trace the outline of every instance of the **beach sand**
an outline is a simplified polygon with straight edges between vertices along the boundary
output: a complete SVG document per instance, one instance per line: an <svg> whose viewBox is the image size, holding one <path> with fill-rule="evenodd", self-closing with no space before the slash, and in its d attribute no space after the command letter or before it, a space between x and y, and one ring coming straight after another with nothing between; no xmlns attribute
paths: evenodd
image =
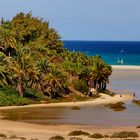
<svg viewBox="0 0 140 140"><path fill-rule="evenodd" d="M99 98L97 98L93 100L74 102L70 102L56 103L40 104L33 104L22 106L10 106L0 107L0 110L11 109L25 108L32 107L32 108L37 107L54 107L58 106L56 107L61 106L76 106L91 105L98 105L112 103L116 103L122 101L134 100L133 99L133 95L132 93L126 94L116 94L115 96L111 96L104 94L100 93L101 97Z"/></svg>
<svg viewBox="0 0 140 140"><path fill-rule="evenodd" d="M138 133L140 137L140 129L138 129L135 127L122 127L124 126L116 127L106 127L100 126L102 127L93 126L65 125L59 125L61 124L55 125L43 125L27 123L22 122L18 122L6 120L0 120L0 133L3 134L7 135L9 138L11 135L15 135L19 137L24 137L28 139L35 139L35 138L39 140L49 140L49 138L56 135L60 135L64 136L66 140L69 140L70 138L68 135L68 133L74 130L81 130L89 132L92 134L96 132L100 132L99 133L111 135L112 133L122 131L134 131ZM37 107L41 107L46 106L44 107L67 106L76 106L91 105L95 105L104 104L113 103L117 102L122 101L132 100L133 98L132 94L122 94L121 98L120 95L121 94L116 95L113 97L103 94L101 94L101 97L97 99L89 101L79 102L73 103L75 102L60 103L40 104L35 105L19 106L4 107L0 107L0 110L13 109L18 108L22 108L33 107L31 108ZM119 66L113 66L113 69L131 69L131 67ZM82 140L90 140L90 138L83 136L78 136L84 139ZM120 139L112 138L110 139L113 140L118 140ZM135 139L138 140L140 139L140 138ZM110 138L106 139L107 140Z"/></svg>
<svg viewBox="0 0 140 140"><path fill-rule="evenodd" d="M58 135L64 136L66 140L70 140L70 136L68 136L68 133L75 130L81 130L86 131L92 134L96 132L104 134L108 134L110 135L114 132L118 132L124 130L130 131L134 130L140 134L140 129L137 129L133 127L117 127L109 128L92 126L88 126L70 125L46 125L41 125L28 123L11 121L5 120L0 120L0 133L3 134L7 135L9 137L13 135L15 135L18 137L23 137L29 139L36 138L39 140L49 140L49 138L53 136ZM79 102L73 103L75 102L60 103L40 104L34 105L20 106L16 106L0 107L0 110L13 109L18 108L22 108L33 107L31 108L38 107L46 107L65 106L74 106L93 105L106 104L111 103L115 103L121 101L123 101L132 100L133 98L132 94L122 94L120 98L120 94L112 97L108 95L102 94L101 93L101 97L94 100L88 101ZM84 139L82 140L89 140L92 139L84 136L83 136L78 136Z"/></svg>
<svg viewBox="0 0 140 140"><path fill-rule="evenodd" d="M127 65L112 65L112 68L116 70L117 69L130 70L140 70L140 66L137 66L133 65L135 66Z"/></svg>
<svg viewBox="0 0 140 140"><path fill-rule="evenodd" d="M66 140L69 140L70 138L70 136L68 136L68 133L72 132L70 131L80 130L88 132L91 134L96 133L100 133L105 135L106 134L111 136L114 132L127 131L134 131L138 133L140 136L140 129L139 129L135 127L105 127L87 126L69 125L42 125L32 124L20 122L9 121L1 120L0 123L0 133L3 134L7 135L7 137L9 137L13 135L15 135L18 137L23 137L27 139L35 139L35 138L39 140L49 140L49 138L53 136L60 135L64 137L65 137ZM78 136L84 139L82 140L92 140L86 136ZM118 140L120 139L112 138L110 139L113 140ZM136 139L139 140L139 139L140 138Z"/></svg>

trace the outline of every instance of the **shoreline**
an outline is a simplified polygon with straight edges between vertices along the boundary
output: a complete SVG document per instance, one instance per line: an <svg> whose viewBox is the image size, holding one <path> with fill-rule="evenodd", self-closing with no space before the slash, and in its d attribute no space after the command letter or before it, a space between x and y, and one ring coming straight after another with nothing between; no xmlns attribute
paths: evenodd
<svg viewBox="0 0 140 140"><path fill-rule="evenodd" d="M132 70L140 70L140 66L132 65L111 65L113 69L118 69L127 70L125 69Z"/></svg>
<svg viewBox="0 0 140 140"><path fill-rule="evenodd" d="M133 95L131 93L127 94L116 94L115 96L112 96L100 93L101 97L93 100L74 102L69 102L55 103L39 104L33 104L22 106L6 106L0 107L0 110L18 109L23 108L28 108L33 107L31 108L38 107L68 107L77 106L92 105L103 105L111 103L115 103L119 102L123 101L122 102L133 100ZM121 97L119 96L121 95Z"/></svg>

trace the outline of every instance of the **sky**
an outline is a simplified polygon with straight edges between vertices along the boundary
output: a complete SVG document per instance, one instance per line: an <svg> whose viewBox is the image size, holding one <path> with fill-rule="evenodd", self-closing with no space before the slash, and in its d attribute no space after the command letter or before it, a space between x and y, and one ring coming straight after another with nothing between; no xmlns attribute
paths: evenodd
<svg viewBox="0 0 140 140"><path fill-rule="evenodd" d="M54 28L58 31L61 36L63 40L91 40L126 41L140 41L140 0L0 0L0 17L4 17L4 19L9 20L19 12L23 12L27 13L27 12L31 11L34 16L42 17L43 18L50 23L50 27Z"/></svg>

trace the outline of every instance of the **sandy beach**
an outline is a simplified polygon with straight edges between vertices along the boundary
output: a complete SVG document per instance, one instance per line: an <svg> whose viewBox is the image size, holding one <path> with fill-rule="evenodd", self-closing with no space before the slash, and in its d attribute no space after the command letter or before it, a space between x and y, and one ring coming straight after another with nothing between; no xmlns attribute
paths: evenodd
<svg viewBox="0 0 140 140"><path fill-rule="evenodd" d="M110 135L115 132L124 131L134 131L138 133L140 137L140 129L138 129L135 127L122 127L124 126L116 127L102 127L93 126L65 125L41 125L28 123L11 121L7 120L0 120L0 132L1 134L5 134L8 137L15 135L19 137L23 137L27 139L50 140L49 139L49 138L56 135L60 135L64 136L66 140L70 140L70 136L68 136L68 133L74 130L81 130L86 131L92 134L96 132L98 132L104 134ZM122 94L121 98L120 95L121 94L118 94L112 97L104 94L101 94L101 97L97 99L88 101L80 102L75 102L77 103L71 102L59 103L41 104L22 106L16 106L0 107L0 110L12 109L19 108L25 108L30 107L34 108L35 107L46 107L65 106L76 106L93 105L106 104L111 103L115 103L121 101L125 101L132 100L133 98L132 92L128 94ZM113 69L117 70L118 69L124 69L122 70L129 69L140 69L140 67L118 66L113 66ZM84 136L78 136L84 139L82 140L90 140L92 139ZM110 139L114 140L118 140L120 139L112 138ZM135 139L138 140L139 140L139 138ZM106 140L109 139L108 137Z"/></svg>
<svg viewBox="0 0 140 140"><path fill-rule="evenodd" d="M37 107L49 107L64 106L77 106L92 105L98 105L112 103L116 103L122 101L132 100L133 98L133 94L122 94L120 98L120 94L118 94L114 96L113 97L105 94L100 93L101 97L93 100L85 101L69 102L57 103L41 104L33 104L22 106L10 106L0 107L0 110L11 109L21 108L25 108L32 107L32 108Z"/></svg>
<svg viewBox="0 0 140 140"><path fill-rule="evenodd" d="M68 136L68 133L72 132L70 131L80 130L88 132L91 134L96 133L100 133L106 135L104 134L110 135L114 133L114 132L127 131L134 131L138 133L140 136L140 129L139 129L135 127L109 127L111 128L105 127L87 126L69 125L39 125L26 123L20 122L16 122L1 120L0 123L0 130L1 134L5 134L8 137L15 135L18 137L23 137L29 140L32 139L45 140L49 140L49 138L53 136L60 135L64 137L65 137L66 140L69 140L70 138L70 136ZM86 136L78 136L84 139L82 140L91 140L91 138L89 138ZM111 138L111 140L119 140L121 139ZM138 140L139 140L139 138L135 139Z"/></svg>
<svg viewBox="0 0 140 140"><path fill-rule="evenodd" d="M140 70L140 66L137 66L133 65L135 66L127 65L112 65L112 68L115 69L129 70Z"/></svg>
<svg viewBox="0 0 140 140"><path fill-rule="evenodd" d="M65 137L66 140L70 140L70 136L68 136L68 133L75 130L80 130L88 132L91 134L96 133L100 133L106 135L104 134L110 135L114 133L114 132L125 131L123 130L130 131L132 130L140 134L140 129L137 129L133 127L109 127L111 128L105 127L90 126L68 125L59 125L61 124L55 125L41 125L28 123L11 121L7 120L0 120L0 133L2 134L4 134L8 137L15 136L28 139L49 140L49 138L57 135L61 135L61 136ZM11 109L19 108L23 108L32 107L32 108L37 107L46 107L65 106L75 106L92 105L105 104L109 103L113 103L117 102L122 101L132 100L133 98L132 94L123 94L120 98L120 95L115 95L114 97L108 96L110 95L101 94L101 97L97 99L89 101L79 102L73 103L75 102L62 103L58 103L42 104L32 105L22 106L0 107L0 110ZM84 139L82 140L91 140L91 138L89 138L86 136L80 136L79 137ZM112 138L111 138L113 140L117 140Z"/></svg>

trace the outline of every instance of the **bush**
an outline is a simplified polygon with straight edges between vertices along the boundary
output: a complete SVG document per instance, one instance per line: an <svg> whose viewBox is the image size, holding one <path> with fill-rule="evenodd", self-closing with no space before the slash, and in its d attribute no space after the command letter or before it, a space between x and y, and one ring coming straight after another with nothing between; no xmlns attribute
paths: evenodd
<svg viewBox="0 0 140 140"><path fill-rule="evenodd" d="M110 137L113 138L127 138L132 137L135 138L140 136L135 132L131 132L123 131L121 132L115 133Z"/></svg>
<svg viewBox="0 0 140 140"><path fill-rule="evenodd" d="M91 135L87 132L79 130L75 131L73 131L68 134L70 136L76 136L83 135L87 136Z"/></svg>
<svg viewBox="0 0 140 140"><path fill-rule="evenodd" d="M60 135L49 138L49 140L64 140L66 139L62 136L58 136Z"/></svg>
<svg viewBox="0 0 140 140"><path fill-rule="evenodd" d="M9 85L5 85L1 87L0 88L0 92L4 94L4 95L11 96L12 95L19 96L19 94L14 87L13 87Z"/></svg>
<svg viewBox="0 0 140 140"><path fill-rule="evenodd" d="M78 106L75 106L71 107L71 110L80 110L80 107Z"/></svg>
<svg viewBox="0 0 140 140"><path fill-rule="evenodd" d="M124 102L120 102L113 104L108 104L104 106L114 110L115 111L122 111L127 108L125 106L124 107L125 103Z"/></svg>
<svg viewBox="0 0 140 140"><path fill-rule="evenodd" d="M24 96L25 97L33 99L37 101L39 101L43 99L43 94L38 92L35 90L30 88L26 88Z"/></svg>
<svg viewBox="0 0 140 140"><path fill-rule="evenodd" d="M99 133L95 133L90 136L92 138L101 139L99 138L103 138L105 137L101 134Z"/></svg>
<svg viewBox="0 0 140 140"><path fill-rule="evenodd" d="M18 106L23 105L27 105L31 103L32 103L32 101L26 98L20 97L21 96L11 95L10 96L8 95L9 96L2 94L4 93L0 93L0 106L12 106L13 105Z"/></svg>
<svg viewBox="0 0 140 140"><path fill-rule="evenodd" d="M86 94L89 90L89 89L85 81L81 80L78 80L74 82L74 88L79 91L83 93L85 93L86 91Z"/></svg>

